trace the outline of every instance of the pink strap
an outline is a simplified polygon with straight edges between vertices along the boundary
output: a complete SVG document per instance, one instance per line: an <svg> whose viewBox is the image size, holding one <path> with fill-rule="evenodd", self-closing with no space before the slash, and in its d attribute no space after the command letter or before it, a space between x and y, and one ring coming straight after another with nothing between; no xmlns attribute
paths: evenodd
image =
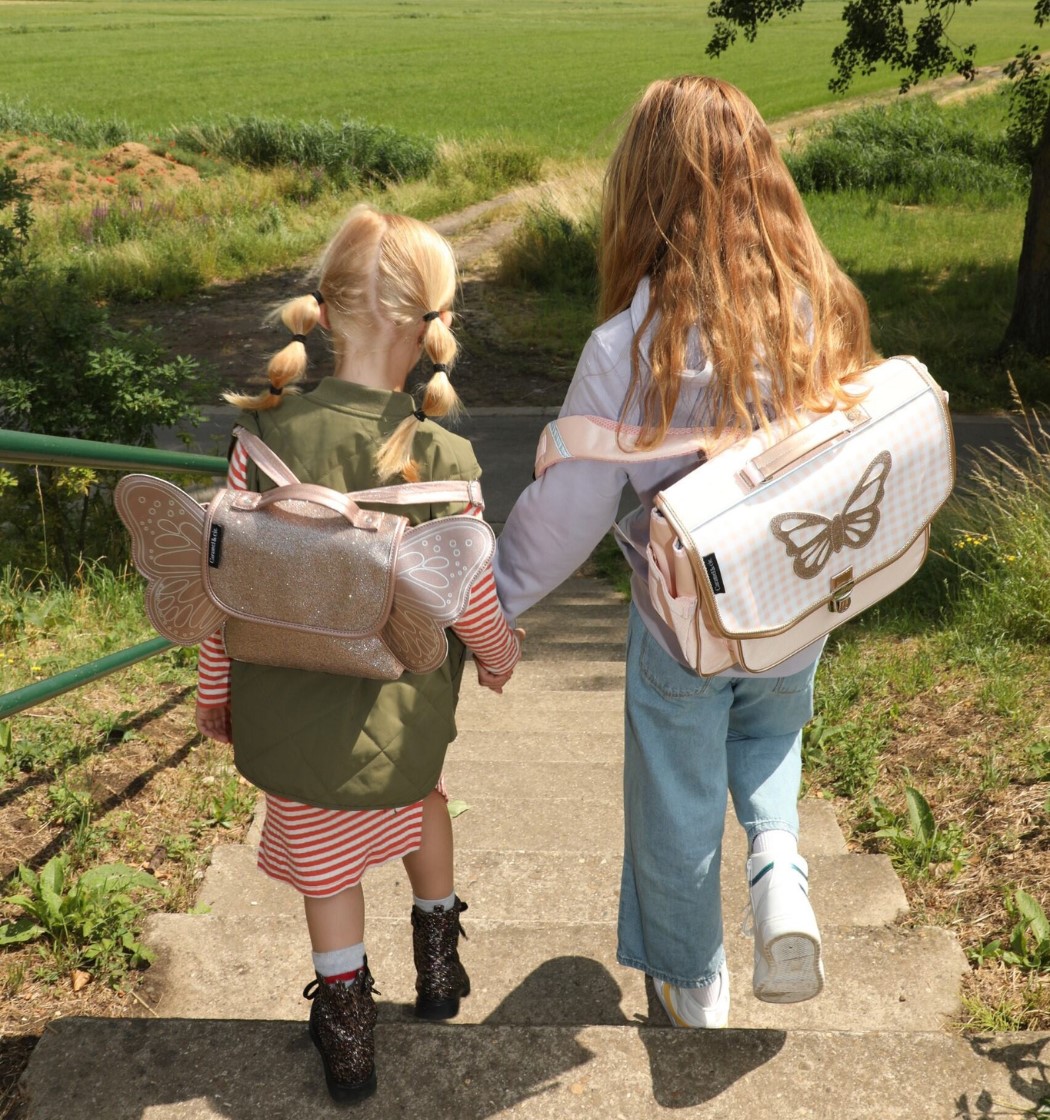
<svg viewBox="0 0 1050 1120"><path fill-rule="evenodd" d="M299 483L299 480L283 461L260 438L241 426L236 426L233 430L233 437L242 443L249 456L270 479L279 486Z"/></svg>
<svg viewBox="0 0 1050 1120"><path fill-rule="evenodd" d="M540 437L535 459L534 474L537 479L552 465L575 458L614 462L645 462L677 457L703 450L707 435L695 429L669 429L661 443L652 449L635 450L633 446L640 433L640 428L633 426L619 427L616 421L601 417L579 415L564 417L548 423Z"/></svg>
<svg viewBox="0 0 1050 1120"><path fill-rule="evenodd" d="M449 502L461 502L485 509L480 484L477 480L452 480L417 483L409 483L349 492L347 498L381 504L395 504L400 505ZM250 457L265 474L279 486L298 484L299 480L275 452L257 436L241 426L236 426L232 435L242 443Z"/></svg>

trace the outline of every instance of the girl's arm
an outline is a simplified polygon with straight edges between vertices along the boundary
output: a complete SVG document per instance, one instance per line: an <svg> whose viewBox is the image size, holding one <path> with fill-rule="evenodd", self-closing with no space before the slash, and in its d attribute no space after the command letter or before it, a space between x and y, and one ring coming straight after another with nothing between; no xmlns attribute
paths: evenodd
<svg viewBox="0 0 1050 1120"><path fill-rule="evenodd" d="M519 496L498 539L493 566L501 604L511 620L543 598L575 572L614 523L628 475L622 464L572 459L551 467ZM607 394L619 384L613 373L613 361L594 334L583 350L560 415L594 415L615 419L620 405Z"/></svg>
<svg viewBox="0 0 1050 1120"><path fill-rule="evenodd" d="M453 624L452 629L472 652L480 670L492 677L502 678L508 676L521 656L520 640L508 623L500 606L491 565L487 565L472 588L466 612ZM471 516L482 517L482 511L471 505L465 512Z"/></svg>

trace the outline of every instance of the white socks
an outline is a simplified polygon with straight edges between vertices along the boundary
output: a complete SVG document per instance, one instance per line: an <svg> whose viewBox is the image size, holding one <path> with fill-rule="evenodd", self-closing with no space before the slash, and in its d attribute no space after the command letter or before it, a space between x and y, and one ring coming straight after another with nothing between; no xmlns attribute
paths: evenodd
<svg viewBox="0 0 1050 1120"><path fill-rule="evenodd" d="M423 899L413 896L413 905L424 912L431 913L440 907L446 912L450 911L455 903L456 895L454 890L447 898L433 900Z"/></svg>
<svg viewBox="0 0 1050 1120"><path fill-rule="evenodd" d="M365 965L365 944L361 942L351 946L330 951L312 953L313 964L316 974L330 982L352 983L357 973ZM422 911L430 913L440 908L447 912L453 908L456 898L455 891L446 898L430 900L413 896L413 904Z"/></svg>
<svg viewBox="0 0 1050 1120"><path fill-rule="evenodd" d="M768 854L784 858L798 855L797 839L793 834L785 830L765 830L756 835L751 847L751 855L757 855Z"/></svg>
<svg viewBox="0 0 1050 1120"><path fill-rule="evenodd" d="M323 952L313 952L312 955L315 972L330 982L351 982L358 971L365 965L365 947L363 942L345 948Z"/></svg>

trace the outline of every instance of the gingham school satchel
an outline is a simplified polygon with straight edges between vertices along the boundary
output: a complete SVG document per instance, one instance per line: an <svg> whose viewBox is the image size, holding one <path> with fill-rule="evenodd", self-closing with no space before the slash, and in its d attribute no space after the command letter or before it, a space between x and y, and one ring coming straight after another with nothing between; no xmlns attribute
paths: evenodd
<svg viewBox="0 0 1050 1120"><path fill-rule="evenodd" d="M879 363L846 388L859 399L829 413L808 413L794 421L779 421L714 455L654 498L648 547L649 589L654 608L675 633L687 662L703 677L739 665L751 673L771 669L901 586L919 569L927 553L930 521L951 494L955 477L954 441L946 396L918 360L897 356ZM674 436L647 452L620 449L614 422L594 417L566 417L548 424L537 449L536 475L572 457L626 462L666 458L703 449L703 433Z"/></svg>
<svg viewBox="0 0 1050 1120"><path fill-rule="evenodd" d="M461 502L484 508L479 483L462 481L405 484L344 494L324 486L302 483L264 442L241 427L234 432L258 467L279 485L262 493L222 488L206 508L168 481L137 473L123 477L115 489L115 505L132 538L133 562L148 581L145 610L158 632L179 645L194 645L222 626L227 655L241 661L392 680L406 671L427 672L440 666L447 654L446 628L464 614L473 584L492 557L495 536L484 520L464 514L436 519L411 528L405 516L361 508L359 501L388 505Z"/></svg>

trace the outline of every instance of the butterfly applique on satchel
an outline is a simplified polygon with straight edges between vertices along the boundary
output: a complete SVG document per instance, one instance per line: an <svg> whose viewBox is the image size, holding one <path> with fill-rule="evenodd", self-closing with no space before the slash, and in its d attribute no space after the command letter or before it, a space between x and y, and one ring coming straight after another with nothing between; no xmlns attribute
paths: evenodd
<svg viewBox="0 0 1050 1120"><path fill-rule="evenodd" d="M886 479L892 466L890 451L883 451L873 459L847 500L841 512L829 518L817 513L795 512L778 515L770 523L771 533L785 544L788 556L794 559L793 571L800 579L812 579L822 571L831 556L844 548L861 549L870 542L879 525L881 516L879 506L885 494Z"/></svg>

